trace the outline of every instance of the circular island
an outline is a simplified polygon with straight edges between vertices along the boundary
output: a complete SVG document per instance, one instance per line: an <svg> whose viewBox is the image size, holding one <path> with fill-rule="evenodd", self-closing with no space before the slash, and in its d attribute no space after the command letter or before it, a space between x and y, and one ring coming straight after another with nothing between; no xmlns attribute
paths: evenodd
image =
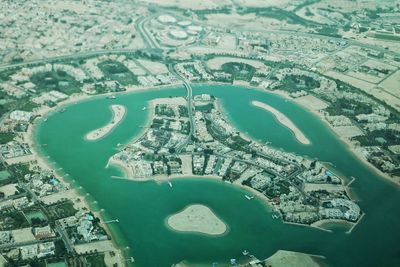
<svg viewBox="0 0 400 267"><path fill-rule="evenodd" d="M182 232L195 232L215 236L224 234L227 230L227 226L222 220L217 217L211 209L206 206L198 204L194 204L186 207L185 209L175 214L170 216L167 220L168 226L177 231Z"/></svg>

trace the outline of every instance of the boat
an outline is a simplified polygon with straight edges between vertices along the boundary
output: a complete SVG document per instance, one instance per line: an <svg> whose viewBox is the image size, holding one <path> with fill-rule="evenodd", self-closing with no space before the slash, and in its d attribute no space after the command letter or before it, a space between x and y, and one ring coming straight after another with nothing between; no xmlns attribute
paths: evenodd
<svg viewBox="0 0 400 267"><path fill-rule="evenodd" d="M114 95L110 95L112 96L107 96L107 99L116 99L116 96Z"/></svg>
<svg viewBox="0 0 400 267"><path fill-rule="evenodd" d="M171 189L173 187L172 183L169 181L168 180L168 184L170 187Z"/></svg>
<svg viewBox="0 0 400 267"><path fill-rule="evenodd" d="M245 197L249 200L253 199L254 197L255 196L251 196L245 195Z"/></svg>
<svg viewBox="0 0 400 267"><path fill-rule="evenodd" d="M64 108L62 109L58 112L62 113L66 111L66 109Z"/></svg>
<svg viewBox="0 0 400 267"><path fill-rule="evenodd" d="M143 106L142 111L146 110L146 107L144 107Z"/></svg>
<svg viewBox="0 0 400 267"><path fill-rule="evenodd" d="M43 121L45 122L49 119L46 118L44 118Z"/></svg>
<svg viewBox="0 0 400 267"><path fill-rule="evenodd" d="M245 256L249 255L249 251L245 250L241 253Z"/></svg>

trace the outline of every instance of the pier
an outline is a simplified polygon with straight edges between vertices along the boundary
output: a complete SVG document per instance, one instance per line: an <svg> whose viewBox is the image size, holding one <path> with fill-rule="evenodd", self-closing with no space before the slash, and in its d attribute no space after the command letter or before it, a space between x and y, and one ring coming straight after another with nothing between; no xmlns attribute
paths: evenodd
<svg viewBox="0 0 400 267"><path fill-rule="evenodd" d="M119 220L117 219L113 219L115 220L110 220L103 223L105 224L118 223L119 223Z"/></svg>

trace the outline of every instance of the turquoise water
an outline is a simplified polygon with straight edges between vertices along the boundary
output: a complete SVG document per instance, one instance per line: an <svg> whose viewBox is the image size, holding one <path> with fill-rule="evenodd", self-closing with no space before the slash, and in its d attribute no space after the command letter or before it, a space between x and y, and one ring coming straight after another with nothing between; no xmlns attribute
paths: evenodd
<svg viewBox="0 0 400 267"><path fill-rule="evenodd" d="M48 121L37 125L36 136L37 144L47 144L41 151L56 165L61 167L75 186L83 186L82 193L89 193L88 201L98 201L97 207L105 210L104 215L108 218L118 218L121 222L113 227L119 244L124 247L129 246L125 253L134 256L137 266L167 266L185 259L194 262L227 262L231 258L240 258L245 248L259 258L266 258L279 249L291 250L326 256L330 266L400 266L399 230L400 196L398 189L375 175L365 166L358 161L327 127L313 115L300 107L275 95L239 87L219 86L195 86L193 94L210 93L221 99L223 106L232 122L242 131L256 139L271 141L274 146L282 149L333 163L340 172L348 176L354 176L358 179L351 185L366 216L351 234L344 234L344 227L333 227L334 231L330 233L306 227L291 225L272 219L270 211L261 200L248 201L244 198L245 190L219 181L199 178L195 179L174 179L172 191L167 183L145 182L134 182L110 177L123 175L117 168L105 168L108 158L115 153L117 144L127 142L143 130L138 126L146 124L147 111L142 111L148 100L159 97L186 95L183 88L169 89L121 95L114 101L99 97L69 106L66 112L49 115ZM210 237L194 234L183 234L169 230L165 223L167 217L194 202L210 206L229 226L230 231L222 237ZM290 131L279 124L272 115L251 105L252 100L262 101L278 109L292 119L312 142L309 147L298 143ZM86 133L107 123L111 119L110 103L121 104L127 106L127 115L117 128L99 142L87 142L83 139Z"/></svg>

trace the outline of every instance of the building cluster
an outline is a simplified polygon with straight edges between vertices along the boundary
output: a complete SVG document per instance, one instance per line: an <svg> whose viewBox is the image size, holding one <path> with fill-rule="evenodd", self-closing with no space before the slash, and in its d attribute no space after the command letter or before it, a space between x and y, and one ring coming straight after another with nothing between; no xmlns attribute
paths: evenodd
<svg viewBox="0 0 400 267"><path fill-rule="evenodd" d="M54 176L52 172L44 170L38 169L41 171L37 172L29 173L24 176L25 181L27 182L27 186L39 197L44 197L44 196L60 192L66 191L68 188L56 178Z"/></svg>
<svg viewBox="0 0 400 267"><path fill-rule="evenodd" d="M2 176L0 188L0 253L8 262L12 261L19 266L34 260L44 260L53 257L65 257L67 252L74 252L74 245L105 240L109 238L102 226L99 219L94 217L86 208L79 205L79 201L68 197L70 189L54 175L52 170L43 169L37 162L31 161L30 162L11 165L9 169L1 172L11 173L9 176ZM92 246L97 249L96 244Z"/></svg>
<svg viewBox="0 0 400 267"><path fill-rule="evenodd" d="M179 151L188 141L188 136L190 129L190 123L184 98L177 98L170 100L156 99L152 108L154 113L150 127L136 142L130 145L114 156L112 159L127 166L133 176L139 178L148 178L153 175L182 174L181 159L174 157L174 153ZM161 156L170 153L172 156Z"/></svg>
<svg viewBox="0 0 400 267"><path fill-rule="evenodd" d="M3 3L0 18L0 25L4 30L1 35L0 56L0 62L12 62L24 60L35 60L50 57L63 56L72 54L105 49L131 49L140 47L143 43L135 29L135 20L140 16L146 13L146 9L138 7L137 4L99 2L91 0L84 3L63 3L52 0L44 1L28 1Z"/></svg>
<svg viewBox="0 0 400 267"><path fill-rule="evenodd" d="M27 156L32 154L31 150L28 144L26 143L22 143L15 141L11 141L7 143L0 145L0 155L4 161L7 161L11 159Z"/></svg>
<svg viewBox="0 0 400 267"><path fill-rule="evenodd" d="M171 14L162 14L148 22L144 25L152 29L154 34L153 37L155 39L163 46L172 47L177 47L191 44L197 41L200 36L204 31L202 26L194 24L194 22L190 20L181 20Z"/></svg>

